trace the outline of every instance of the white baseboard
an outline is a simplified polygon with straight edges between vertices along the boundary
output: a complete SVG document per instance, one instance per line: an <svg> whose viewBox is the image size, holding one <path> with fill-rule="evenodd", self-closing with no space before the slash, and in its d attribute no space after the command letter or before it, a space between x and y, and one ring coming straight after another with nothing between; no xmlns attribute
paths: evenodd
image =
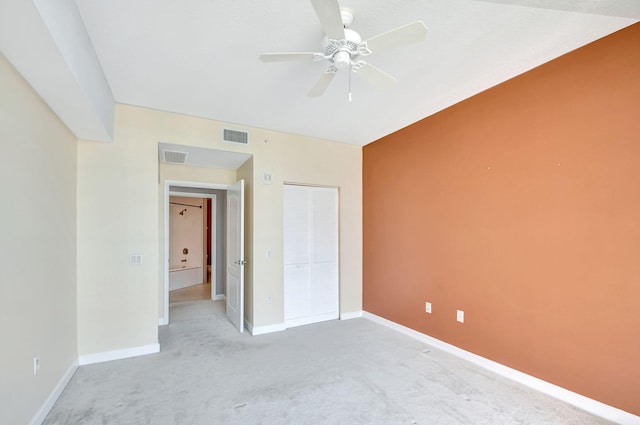
<svg viewBox="0 0 640 425"><path fill-rule="evenodd" d="M213 296L212 300L216 301L219 300L226 300L226 298L225 294L218 294Z"/></svg>
<svg viewBox="0 0 640 425"><path fill-rule="evenodd" d="M363 317L407 335L433 347L451 354L489 370L500 375L558 399L593 414L621 425L640 425L640 417L625 411L581 395L506 366L457 347L374 314L364 311Z"/></svg>
<svg viewBox="0 0 640 425"><path fill-rule="evenodd" d="M127 358L150 354L157 353L160 351L159 343L142 346L104 352L82 355L79 356L79 365L86 365Z"/></svg>
<svg viewBox="0 0 640 425"><path fill-rule="evenodd" d="M359 318L363 316L363 312L360 309L360 311L341 313L340 316L340 320L347 320L357 318Z"/></svg>
<svg viewBox="0 0 640 425"><path fill-rule="evenodd" d="M285 324L283 323L276 324L263 326L254 327L252 324L245 320L245 327L249 332L253 336L286 330Z"/></svg>
<svg viewBox="0 0 640 425"><path fill-rule="evenodd" d="M38 411L29 423L29 425L41 425L59 397L73 376L78 367L78 361L76 358L66 371Z"/></svg>
<svg viewBox="0 0 640 425"><path fill-rule="evenodd" d="M284 326L286 328L291 328L300 326L307 325L314 323L309 315L301 318L291 319L285 321Z"/></svg>

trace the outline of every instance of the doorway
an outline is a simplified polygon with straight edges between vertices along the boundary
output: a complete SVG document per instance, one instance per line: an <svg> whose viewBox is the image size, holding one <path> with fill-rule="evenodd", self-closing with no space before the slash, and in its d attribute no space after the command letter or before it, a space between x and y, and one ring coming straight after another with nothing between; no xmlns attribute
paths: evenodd
<svg viewBox="0 0 640 425"><path fill-rule="evenodd" d="M216 261L216 251L221 251L218 246L223 233L216 228L218 213L218 194L205 194L193 196L178 190L180 197L173 190L169 200L169 300L169 304L210 299L216 299L217 294L216 287L217 269L223 266L222 261Z"/></svg>
<svg viewBox="0 0 640 425"><path fill-rule="evenodd" d="M163 263L164 275L162 316L159 320L159 325L167 325L169 321L169 313L170 273L176 269L180 272L184 269L188 272L189 260L193 257L188 246L176 248L180 251L177 255L170 253L170 223L172 200L179 196L181 202L173 201L177 213L183 212L182 218L197 208L199 203L192 200L211 200L211 226L209 226L209 237L212 243L211 254L211 300L226 299L227 317L242 333L244 320L243 314L244 284L244 253L242 235L243 227L244 184L242 180L233 185L201 183L166 180L164 190L164 259ZM195 257L202 256L202 267L206 269L206 261L201 251L195 253ZM200 270L193 273L202 279L207 272ZM202 201L199 205L204 209L207 204ZM229 216L228 211L234 211L234 217ZM206 223L202 215L199 222ZM230 245L230 234L234 240ZM188 198L193 198L188 206ZM206 239L202 238L202 247ZM232 297L225 295L232 293Z"/></svg>

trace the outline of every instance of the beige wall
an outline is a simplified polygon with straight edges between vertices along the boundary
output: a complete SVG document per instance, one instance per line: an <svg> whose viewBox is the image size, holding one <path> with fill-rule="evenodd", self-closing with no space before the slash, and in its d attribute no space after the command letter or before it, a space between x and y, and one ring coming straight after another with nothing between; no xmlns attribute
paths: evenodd
<svg viewBox="0 0 640 425"><path fill-rule="evenodd" d="M80 356L136 347L144 347L157 343L158 269L159 255L157 183L158 177L156 136L144 129L144 124L130 119L117 108L115 139L114 143L79 142L78 153L78 347ZM143 254L143 264L129 265L130 254Z"/></svg>
<svg viewBox="0 0 640 425"><path fill-rule="evenodd" d="M283 182L292 183L338 187L340 196L340 310L342 314L362 310L362 151L360 147L336 143L321 142L311 139L273 133L274 137L265 137L269 143L260 145L261 151L254 156L254 241L252 261L255 267L253 287L255 327L283 322L283 248L282 244L283 224ZM265 170L273 173L273 184L264 186L259 179ZM272 258L266 258L266 250L272 251ZM269 296L273 298L272 305L266 302Z"/></svg>
<svg viewBox="0 0 640 425"><path fill-rule="evenodd" d="M26 424L32 419L60 381L73 367L77 358L76 335L76 139L4 58L0 54L0 143L2 150L0 161L0 176L3 182L2 195L0 253L2 264L0 275L0 333L2 337L0 352L0 424ZM37 376L33 375L33 358L36 354L40 356L41 368Z"/></svg>
<svg viewBox="0 0 640 425"><path fill-rule="evenodd" d="M282 182L323 185L341 187L341 312L361 311L361 199L361 147L353 146L254 128L243 128L251 133L248 147L220 142L221 122L122 105L116 107L115 140L112 145L81 141L78 153L78 244L81 254L78 259L79 348L81 355L157 343L157 319L163 315L163 213L165 180L182 180L215 183L244 178L247 186L247 287L246 317L254 327L281 324L283 320L282 225ZM250 153L254 157L239 171L194 169L183 166L158 166L157 146L160 142ZM144 264L137 266L129 266L128 258L131 253L144 254ZM274 182L270 185L263 184L259 179L264 170L273 172Z"/></svg>

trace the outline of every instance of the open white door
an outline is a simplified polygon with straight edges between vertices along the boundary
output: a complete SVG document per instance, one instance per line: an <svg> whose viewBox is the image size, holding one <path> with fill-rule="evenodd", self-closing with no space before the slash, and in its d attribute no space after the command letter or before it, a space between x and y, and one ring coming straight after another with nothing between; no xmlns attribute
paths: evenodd
<svg viewBox="0 0 640 425"><path fill-rule="evenodd" d="M244 328L244 314L243 310L244 302L244 267L245 263L244 256L244 180L240 180L229 188L227 192L227 268L226 291L226 314L230 321L242 332Z"/></svg>

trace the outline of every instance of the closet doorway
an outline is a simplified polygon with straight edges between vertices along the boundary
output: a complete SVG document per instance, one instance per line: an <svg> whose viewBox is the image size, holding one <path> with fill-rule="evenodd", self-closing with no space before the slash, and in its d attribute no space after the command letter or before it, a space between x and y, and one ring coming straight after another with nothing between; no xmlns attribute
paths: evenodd
<svg viewBox="0 0 640 425"><path fill-rule="evenodd" d="M284 187L283 201L284 213L284 306L285 326L290 327L328 320L337 319L339 315L339 253L338 188L307 186L287 184Z"/></svg>

